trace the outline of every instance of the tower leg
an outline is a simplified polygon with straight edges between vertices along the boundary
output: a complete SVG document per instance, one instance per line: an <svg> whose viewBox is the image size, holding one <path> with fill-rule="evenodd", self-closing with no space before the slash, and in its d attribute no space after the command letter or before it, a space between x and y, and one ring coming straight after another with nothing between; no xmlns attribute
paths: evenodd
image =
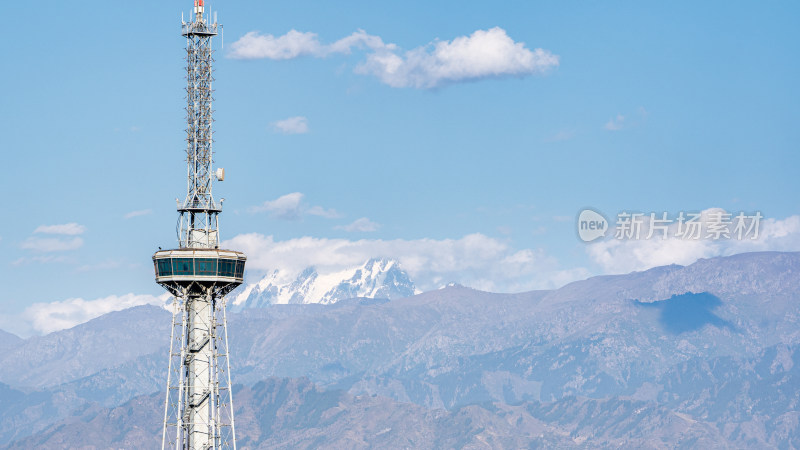
<svg viewBox="0 0 800 450"><path fill-rule="evenodd" d="M219 411L217 417L227 425L228 423L230 429L220 428L221 434L221 445L226 446L232 444L233 450L237 449L236 442L235 423L234 419L231 376L230 365L230 352L227 329L226 300L222 299L221 306L222 315L221 319L222 327L222 335L223 339L221 343L224 347L222 352L218 352L218 357L216 365L218 379L221 385L221 392L217 403ZM225 361L220 361L223 357ZM227 395L224 394L226 389Z"/></svg>
<svg viewBox="0 0 800 450"><path fill-rule="evenodd" d="M176 349L176 327L180 337L182 334L182 330L179 326L179 320L182 320L181 308L178 299L173 297L172 325L171 330L168 362L167 383L167 387L165 399L163 428L162 435L162 450L173 448L172 442L168 438L170 418L170 413L177 409L177 404L173 398L173 387L174 377L180 376L176 373L172 372L177 369L178 360L176 362L174 356L179 349Z"/></svg>

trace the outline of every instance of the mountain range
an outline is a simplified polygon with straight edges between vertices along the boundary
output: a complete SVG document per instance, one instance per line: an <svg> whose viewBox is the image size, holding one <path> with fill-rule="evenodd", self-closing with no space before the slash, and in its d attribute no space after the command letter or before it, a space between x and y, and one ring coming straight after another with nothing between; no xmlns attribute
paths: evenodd
<svg viewBox="0 0 800 450"><path fill-rule="evenodd" d="M625 275L595 277L552 290L500 295L456 286L391 300L354 298L327 304L274 304L261 308L243 308L229 317L239 448L402 448L636 447L641 448L800 448L800 253L767 252L701 260L688 266L667 266ZM13 342L0 359L0 448L150 448L158 442L170 316L164 309L148 306L112 313L69 330Z"/></svg>

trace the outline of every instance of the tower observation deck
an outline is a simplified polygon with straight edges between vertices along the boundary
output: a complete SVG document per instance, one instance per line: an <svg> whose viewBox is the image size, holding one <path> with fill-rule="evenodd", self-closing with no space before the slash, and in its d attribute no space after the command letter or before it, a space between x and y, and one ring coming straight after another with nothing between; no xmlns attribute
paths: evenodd
<svg viewBox="0 0 800 450"><path fill-rule="evenodd" d="M174 296L172 326L162 440L162 449L193 450L236 448L225 307L225 295L242 283L246 258L243 253L219 248L219 216L222 211L222 200L216 202L212 194L213 178L221 182L224 178L224 169L213 170L212 96L213 60L212 39L222 27L205 14L204 0L195 0L191 21L182 23L182 35L186 38L187 62L187 145L186 149L187 171L187 194L183 202L178 201L177 248L170 250L160 250L153 255L156 281Z"/></svg>

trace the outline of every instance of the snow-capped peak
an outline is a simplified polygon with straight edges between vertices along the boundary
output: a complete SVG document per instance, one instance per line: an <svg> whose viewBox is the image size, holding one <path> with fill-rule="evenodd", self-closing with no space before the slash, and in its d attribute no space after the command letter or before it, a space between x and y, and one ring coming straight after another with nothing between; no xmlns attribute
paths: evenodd
<svg viewBox="0 0 800 450"><path fill-rule="evenodd" d="M332 272L320 273L312 266L295 275L279 270L274 270L257 282L245 286L235 298L233 304L239 307L261 307L273 304L319 303L330 304L342 300L356 297L393 299L407 297L416 294L415 286L396 260L372 258L360 266Z"/></svg>

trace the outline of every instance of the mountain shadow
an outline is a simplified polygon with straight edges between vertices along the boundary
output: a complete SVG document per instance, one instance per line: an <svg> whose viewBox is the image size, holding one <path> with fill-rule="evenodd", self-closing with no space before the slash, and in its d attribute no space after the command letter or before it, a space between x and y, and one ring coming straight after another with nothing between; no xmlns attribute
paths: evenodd
<svg viewBox="0 0 800 450"><path fill-rule="evenodd" d="M646 308L657 308L660 312L659 322L669 332L675 335L697 330L707 325L711 325L721 328L728 327L734 329L734 325L716 315L713 310L722 305L722 301L714 295L707 292L699 293L688 292L680 295L675 295L668 299L654 302L642 302L638 300L634 300L635 305Z"/></svg>

